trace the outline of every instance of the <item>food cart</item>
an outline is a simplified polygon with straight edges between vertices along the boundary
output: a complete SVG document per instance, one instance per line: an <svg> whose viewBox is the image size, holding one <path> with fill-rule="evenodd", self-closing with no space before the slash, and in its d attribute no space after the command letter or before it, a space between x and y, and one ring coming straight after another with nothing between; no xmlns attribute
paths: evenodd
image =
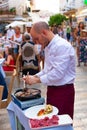
<svg viewBox="0 0 87 130"><path fill-rule="evenodd" d="M12 100L8 106L7 109L9 116L11 126L12 130L19 130L17 129L22 130L66 130L64 129L69 130L73 130L72 122L73 124L73 122L70 116L66 114L62 115L58 115L59 109L54 106L52 106L50 105L52 109L53 110L49 112L51 113L44 114L40 116L37 114L43 110L45 110L45 107L48 105L45 103L45 99L42 97L38 97L40 98L24 101L19 101L19 99L16 100L16 98L14 94L12 96ZM25 106L23 107L22 107L18 104L24 105ZM26 105L26 108L23 108L25 107ZM33 120L33 125L32 123ZM17 90L16 92L18 92ZM31 104L31 108L30 106Z"/></svg>

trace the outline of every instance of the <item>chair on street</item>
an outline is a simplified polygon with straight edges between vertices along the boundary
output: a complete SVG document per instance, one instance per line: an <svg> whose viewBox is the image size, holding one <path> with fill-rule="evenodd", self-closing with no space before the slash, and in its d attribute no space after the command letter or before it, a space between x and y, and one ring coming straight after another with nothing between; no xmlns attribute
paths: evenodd
<svg viewBox="0 0 87 130"><path fill-rule="evenodd" d="M16 68L16 75L18 83L18 87L20 84L20 77L19 79L20 71L20 59L21 55L20 53L17 57L16 64L14 65L9 65L9 67L14 67L15 70ZM7 76L11 76L13 72L14 71L5 71L6 75Z"/></svg>
<svg viewBox="0 0 87 130"><path fill-rule="evenodd" d="M3 87L4 86L0 85L0 109L1 107L2 98L3 92Z"/></svg>
<svg viewBox="0 0 87 130"><path fill-rule="evenodd" d="M2 108L6 108L11 100L11 95L14 83L14 81L16 74L16 70L14 69L12 76L11 74L11 79L9 84L8 87L8 95L6 99L2 100L2 98L4 86L0 86L0 110Z"/></svg>

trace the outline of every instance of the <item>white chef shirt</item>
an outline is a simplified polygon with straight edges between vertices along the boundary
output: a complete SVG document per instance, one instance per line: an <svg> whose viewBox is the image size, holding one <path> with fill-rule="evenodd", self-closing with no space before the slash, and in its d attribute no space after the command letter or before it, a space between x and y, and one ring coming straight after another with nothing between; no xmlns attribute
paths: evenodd
<svg viewBox="0 0 87 130"><path fill-rule="evenodd" d="M54 36L54 37L45 49L45 60L44 69L40 72L36 74L39 78L40 77L41 82L46 85L52 86L56 86L68 84L74 83L75 75L76 71L75 73L75 62L76 60L75 55L75 51L71 44L66 40L62 38L57 35Z"/></svg>

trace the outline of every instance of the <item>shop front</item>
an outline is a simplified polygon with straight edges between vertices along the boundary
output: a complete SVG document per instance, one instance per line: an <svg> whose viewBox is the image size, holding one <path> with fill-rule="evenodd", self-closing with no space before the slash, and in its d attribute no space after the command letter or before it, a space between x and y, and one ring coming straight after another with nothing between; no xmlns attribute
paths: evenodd
<svg viewBox="0 0 87 130"><path fill-rule="evenodd" d="M80 9L79 8L76 14L77 22L79 23L80 22L84 22L86 25L87 19L87 6L85 7L84 7Z"/></svg>
<svg viewBox="0 0 87 130"><path fill-rule="evenodd" d="M68 11L63 13L68 19L69 17L69 21L72 25L74 21L75 23L76 21L76 11L78 10L74 9L72 9Z"/></svg>

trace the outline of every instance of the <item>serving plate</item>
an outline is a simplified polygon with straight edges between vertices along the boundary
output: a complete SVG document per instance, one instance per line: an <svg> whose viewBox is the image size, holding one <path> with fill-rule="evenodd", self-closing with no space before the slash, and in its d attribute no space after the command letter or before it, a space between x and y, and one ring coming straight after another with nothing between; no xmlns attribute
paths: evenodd
<svg viewBox="0 0 87 130"><path fill-rule="evenodd" d="M54 115L57 115L59 111L58 108L57 109L54 105L53 107L53 111L50 113L45 115L37 116L37 114L40 110L45 108L46 105L39 105L37 106L31 107L26 110L25 111L24 113L27 118L36 119L41 119L47 116L48 117L50 118L51 117Z"/></svg>

